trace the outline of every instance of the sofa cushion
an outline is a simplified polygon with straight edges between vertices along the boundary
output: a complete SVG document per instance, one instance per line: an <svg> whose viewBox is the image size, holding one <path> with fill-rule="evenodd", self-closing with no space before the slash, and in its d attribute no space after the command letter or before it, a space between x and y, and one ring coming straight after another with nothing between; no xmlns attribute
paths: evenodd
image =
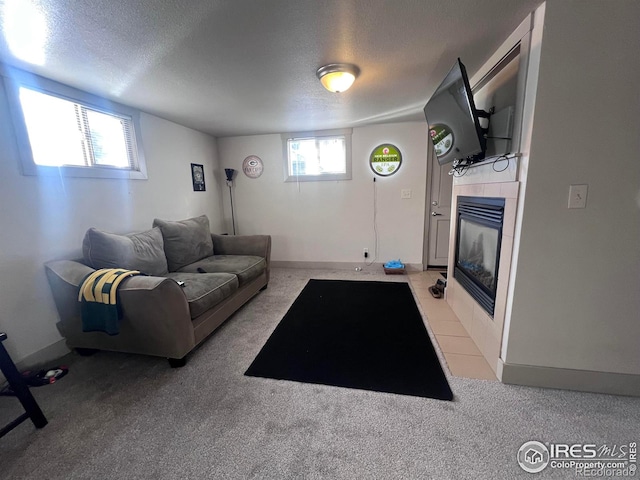
<svg viewBox="0 0 640 480"><path fill-rule="evenodd" d="M209 274L174 272L170 272L166 276L176 281L184 281L183 290L187 298L191 319L194 319L233 294L238 288L238 280L236 276L228 273L213 273Z"/></svg>
<svg viewBox="0 0 640 480"><path fill-rule="evenodd" d="M187 265L207 257L213 255L213 245L208 218L204 215L180 221L166 221L158 219L154 219L153 226L160 228L164 241L164 249L168 265L169 271L174 272Z"/></svg>
<svg viewBox="0 0 640 480"><path fill-rule="evenodd" d="M181 268L180 272L196 272L200 269L207 273L225 272L233 274L238 276L240 286L244 285L256 278L266 270L266 261L263 257L244 255L215 255L198 261Z"/></svg>
<svg viewBox="0 0 640 480"><path fill-rule="evenodd" d="M160 229L156 228L138 233L123 235L114 234L101 231L91 227L86 233L83 242L83 253L85 261L89 266L96 269L105 268L121 268L140 271L153 276L161 276L169 272L163 246L163 237Z"/></svg>

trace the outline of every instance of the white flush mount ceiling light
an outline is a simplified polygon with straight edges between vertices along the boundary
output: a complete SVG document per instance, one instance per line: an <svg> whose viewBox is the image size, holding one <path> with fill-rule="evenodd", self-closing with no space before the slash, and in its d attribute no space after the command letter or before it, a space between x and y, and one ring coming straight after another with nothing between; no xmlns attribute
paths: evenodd
<svg viewBox="0 0 640 480"><path fill-rule="evenodd" d="M326 89L331 92L337 93L346 91L352 85L359 73L359 70L357 66L350 64L331 64L320 67L317 71L317 77Z"/></svg>

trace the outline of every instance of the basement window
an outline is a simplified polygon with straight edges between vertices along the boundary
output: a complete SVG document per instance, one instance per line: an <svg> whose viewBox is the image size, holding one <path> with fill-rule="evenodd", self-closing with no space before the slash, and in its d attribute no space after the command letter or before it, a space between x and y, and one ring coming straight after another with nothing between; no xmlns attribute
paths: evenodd
<svg viewBox="0 0 640 480"><path fill-rule="evenodd" d="M147 179L146 169L139 136L139 113L133 109L55 82L23 72L17 74L13 71L5 79L17 136L23 173L27 175L59 175L84 177L139 179Z"/></svg>
<svg viewBox="0 0 640 480"><path fill-rule="evenodd" d="M310 132L287 134L282 135L283 147L283 155L285 162L285 182L308 181L341 180L351 180L351 129L318 132Z"/></svg>

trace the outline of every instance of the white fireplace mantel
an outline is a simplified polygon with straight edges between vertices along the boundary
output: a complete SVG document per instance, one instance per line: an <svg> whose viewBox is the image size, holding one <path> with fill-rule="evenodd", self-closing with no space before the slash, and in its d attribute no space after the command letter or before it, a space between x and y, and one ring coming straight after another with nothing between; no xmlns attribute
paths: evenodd
<svg viewBox="0 0 640 480"><path fill-rule="evenodd" d="M474 341L495 373L499 376L499 361L506 310L508 289L509 285L516 220L516 210L518 198L519 182L515 181L508 182L461 184L454 185L452 199L452 217L449 248L448 269L449 273L445 295L446 300ZM493 318L477 303L455 279L453 275L455 264L455 244L457 236L457 222L455 218L458 196L466 196L504 198L505 204L498 272L498 279L494 314Z"/></svg>

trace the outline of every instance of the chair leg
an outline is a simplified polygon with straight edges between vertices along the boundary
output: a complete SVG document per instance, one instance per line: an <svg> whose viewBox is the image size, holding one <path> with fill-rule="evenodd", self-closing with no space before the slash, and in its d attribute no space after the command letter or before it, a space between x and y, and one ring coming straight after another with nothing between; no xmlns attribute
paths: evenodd
<svg viewBox="0 0 640 480"><path fill-rule="evenodd" d="M186 355L185 357L178 359L172 358L168 358L168 361L171 368L180 368L186 365Z"/></svg>
<svg viewBox="0 0 640 480"><path fill-rule="evenodd" d="M0 438L25 420L30 418L36 428L43 428L48 422L37 402L31 393L28 386L21 375L18 371L13 361L2 343L7 337L4 332L0 334L0 370L5 377L9 385L13 391L13 395L17 397L26 412L8 424L0 430Z"/></svg>

